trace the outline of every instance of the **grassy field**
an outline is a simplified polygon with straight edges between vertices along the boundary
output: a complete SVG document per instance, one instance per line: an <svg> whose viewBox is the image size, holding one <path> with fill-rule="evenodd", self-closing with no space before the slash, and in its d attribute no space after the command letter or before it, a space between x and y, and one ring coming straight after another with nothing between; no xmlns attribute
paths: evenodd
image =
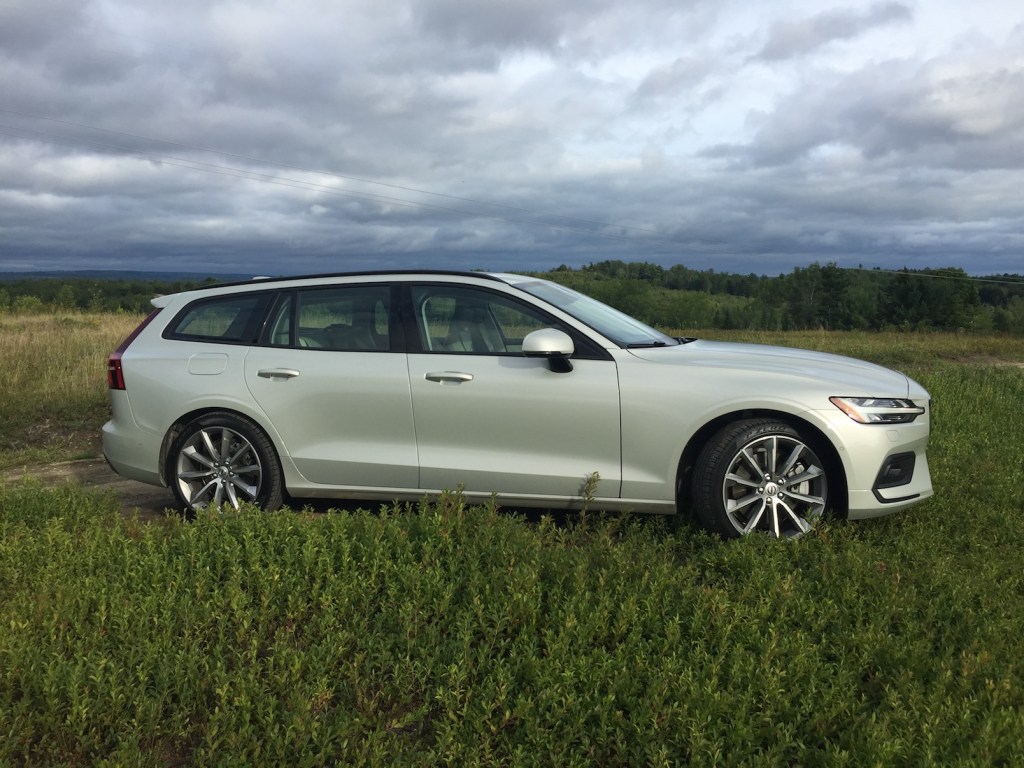
<svg viewBox="0 0 1024 768"><path fill-rule="evenodd" d="M708 336L810 347L856 355L902 369L926 385L936 401L931 464L937 496L901 515L855 524L830 522L798 542L720 541L684 525L671 532L658 519L588 517L579 523L529 522L493 509L465 507L455 495L433 503L371 511L257 513L149 523L123 517L117 499L76 488L0 485L0 765L823 765L1017 765L1024 754L1024 530L1020 488L1024 486L1024 342L992 337L805 333L756 336L715 333ZM5 464L70 457L95 448L84 436L104 419L103 362L138 318L80 315L16 329L18 318L0 318L5 369L1 456ZM40 427L63 437L36 454L22 443ZM52 366L74 359L51 384L38 340L46 335Z"/></svg>
<svg viewBox="0 0 1024 768"><path fill-rule="evenodd" d="M99 428L108 416L108 399L106 385L106 358L141 320L141 316L121 313L113 314L64 313L59 315L22 315L0 314L0 417L0 468L99 455Z"/></svg>

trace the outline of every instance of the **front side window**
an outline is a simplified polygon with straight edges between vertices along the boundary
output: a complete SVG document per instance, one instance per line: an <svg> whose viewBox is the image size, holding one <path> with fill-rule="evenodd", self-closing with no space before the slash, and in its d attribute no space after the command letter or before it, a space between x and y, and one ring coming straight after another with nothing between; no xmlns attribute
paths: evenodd
<svg viewBox="0 0 1024 768"><path fill-rule="evenodd" d="M549 281L538 280L518 283L516 287L551 304L594 329L617 344L627 348L676 346L679 341L625 314L590 297Z"/></svg>
<svg viewBox="0 0 1024 768"><path fill-rule="evenodd" d="M445 285L413 286L412 297L422 349L427 352L487 355L520 353L523 339L529 332L554 326L551 320L532 308L491 292Z"/></svg>
<svg viewBox="0 0 1024 768"><path fill-rule="evenodd" d="M188 340L249 344L253 341L271 295L264 293L246 293L200 300L188 306L169 326L164 335L168 338Z"/></svg>
<svg viewBox="0 0 1024 768"><path fill-rule="evenodd" d="M272 316L269 324L268 341L273 345L342 351L386 351L390 349L389 318L390 290L387 286L356 285L299 290L282 298Z"/></svg>

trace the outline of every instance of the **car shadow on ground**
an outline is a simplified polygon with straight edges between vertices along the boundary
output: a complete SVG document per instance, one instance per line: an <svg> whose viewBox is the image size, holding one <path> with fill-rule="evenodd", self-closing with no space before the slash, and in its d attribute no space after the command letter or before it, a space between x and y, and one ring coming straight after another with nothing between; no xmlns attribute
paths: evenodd
<svg viewBox="0 0 1024 768"><path fill-rule="evenodd" d="M9 468L0 472L0 477L5 483L36 480L46 486L58 486L68 483L75 483L84 487L112 493L120 502L123 516L136 516L144 520L158 520L170 515L182 514L171 489L146 484L117 475L101 457L41 465ZM344 499L305 499L287 498L286 503L292 510L325 513L334 510L354 512L360 510L375 512L391 504L375 501ZM565 525L578 518L579 512L562 509L544 509L500 507L501 514L519 517L531 523L538 523L547 515L557 525ZM419 502L411 502L414 509Z"/></svg>

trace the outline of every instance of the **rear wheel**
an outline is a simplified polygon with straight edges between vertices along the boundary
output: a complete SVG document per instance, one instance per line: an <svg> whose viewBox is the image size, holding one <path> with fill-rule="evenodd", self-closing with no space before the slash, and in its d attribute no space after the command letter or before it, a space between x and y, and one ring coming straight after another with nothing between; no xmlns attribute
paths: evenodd
<svg viewBox="0 0 1024 768"><path fill-rule="evenodd" d="M702 451L694 470L692 493L696 514L706 527L725 536L734 537L760 531L779 538L791 538L806 534L828 505L828 480L826 466L814 441L783 422L772 420L746 420L731 424L716 434Z"/></svg>
<svg viewBox="0 0 1024 768"><path fill-rule="evenodd" d="M273 446L264 433L252 422L242 417L226 413L215 413L204 416L188 424L173 442L170 454L170 474L172 488L178 500L188 512L226 503L237 510L242 502L248 502L269 511L281 506L283 490L281 469Z"/></svg>

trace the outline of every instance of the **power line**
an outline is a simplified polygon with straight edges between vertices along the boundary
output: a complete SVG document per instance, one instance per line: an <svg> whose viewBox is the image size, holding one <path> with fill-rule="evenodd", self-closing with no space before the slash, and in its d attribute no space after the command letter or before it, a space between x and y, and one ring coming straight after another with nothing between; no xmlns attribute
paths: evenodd
<svg viewBox="0 0 1024 768"><path fill-rule="evenodd" d="M925 278L958 281L966 280L971 282L1003 285L1024 286L1024 277L1015 278L1011 276L1006 276L1000 279L993 277L976 277L968 275L952 275L934 274L937 268L930 268L926 271L905 269L900 270L859 267L838 267L851 271L897 275L904 275Z"/></svg>
<svg viewBox="0 0 1024 768"><path fill-rule="evenodd" d="M360 191L340 189L315 182L272 175L256 171L190 159L151 153L131 148L82 139L75 139L30 129L0 124L0 133L13 136L28 134L43 138L49 143L72 147L86 147L99 150L114 150L122 156L231 177L337 196L356 197L396 206L429 210L473 218L481 218L508 223L527 224L604 239L621 241L635 244L639 242L656 243L678 247L679 243L664 239L646 238L642 240L632 237L533 219L519 218L463 209ZM571 221L571 217L558 217Z"/></svg>
<svg viewBox="0 0 1024 768"><path fill-rule="evenodd" d="M32 119L45 121L80 129L89 130L162 144L195 152L203 152L241 160L252 163L325 176L445 199L559 219L570 222L635 231L658 236L658 230L611 222L575 217L506 204L430 191L408 186L373 180L355 176L292 165L230 152L117 130L84 124L8 108L0 107L0 111ZM117 148L126 151L133 151L123 148ZM661 242L672 242L662 239Z"/></svg>
<svg viewBox="0 0 1024 768"><path fill-rule="evenodd" d="M23 138L27 134L52 144L111 152L145 161L152 161L176 167L336 196L356 198L393 206L426 210L472 218L479 218L515 224L524 224L632 244L657 244L679 249L684 244L662 237L650 237L659 233L654 229L557 214L535 209L430 191L413 187L309 168L123 131L99 127L8 108L0 107L0 112L84 130L92 131L175 147L191 152L208 153L260 165L371 185L448 200L516 212L539 218L514 217L349 189L343 189L316 182L279 176L248 169L168 155L87 139L56 134L24 127L0 124L0 133ZM942 275L922 271L856 267L837 267L845 270L898 275L905 274L931 279L964 280L973 282L1015 286L1024 284L1024 279ZM642 233L642 238L594 230L588 227L607 227ZM707 245L725 243L720 240L704 240ZM558 224L546 219L559 220L566 223Z"/></svg>

